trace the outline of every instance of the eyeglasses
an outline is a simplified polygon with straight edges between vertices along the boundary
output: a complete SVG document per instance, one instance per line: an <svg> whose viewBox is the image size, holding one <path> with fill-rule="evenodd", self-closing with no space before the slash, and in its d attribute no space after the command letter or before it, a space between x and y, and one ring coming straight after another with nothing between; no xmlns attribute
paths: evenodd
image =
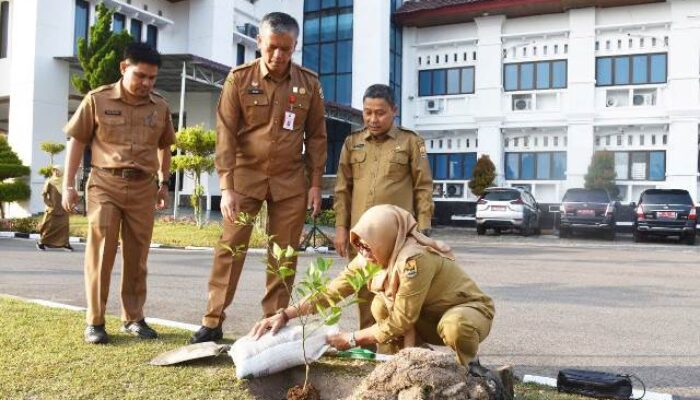
<svg viewBox="0 0 700 400"><path fill-rule="evenodd" d="M367 253L371 253L371 248L366 244L360 241L356 241L354 244L358 251Z"/></svg>

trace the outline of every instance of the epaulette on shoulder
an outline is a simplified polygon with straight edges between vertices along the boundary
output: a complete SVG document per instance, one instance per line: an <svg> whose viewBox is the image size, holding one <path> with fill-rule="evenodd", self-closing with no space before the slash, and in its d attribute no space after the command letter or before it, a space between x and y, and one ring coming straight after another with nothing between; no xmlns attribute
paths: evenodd
<svg viewBox="0 0 700 400"><path fill-rule="evenodd" d="M421 136L418 133L413 130L406 128L402 126L398 126L398 129L404 132L412 134L417 136Z"/></svg>
<svg viewBox="0 0 700 400"><path fill-rule="evenodd" d="M312 75L313 77L318 78L318 74L314 71L310 69L303 66L297 64L300 70L304 72Z"/></svg>
<svg viewBox="0 0 700 400"><path fill-rule="evenodd" d="M104 85L103 85L96 88L88 92L88 96L89 95L101 92L112 89L114 87L115 83L110 84Z"/></svg>
<svg viewBox="0 0 700 400"><path fill-rule="evenodd" d="M256 64L257 60L258 59L254 60L253 60L247 63L242 64L232 68L230 72L237 72L237 71L249 68Z"/></svg>
<svg viewBox="0 0 700 400"><path fill-rule="evenodd" d="M165 98L163 95L156 91L151 91L151 94L156 95L154 96L158 97L162 99L166 99Z"/></svg>

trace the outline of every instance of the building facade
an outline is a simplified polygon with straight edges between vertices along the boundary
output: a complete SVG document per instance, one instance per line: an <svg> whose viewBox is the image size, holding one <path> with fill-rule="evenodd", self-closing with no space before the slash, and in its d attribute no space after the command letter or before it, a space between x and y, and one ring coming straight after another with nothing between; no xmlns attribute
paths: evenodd
<svg viewBox="0 0 700 400"><path fill-rule="evenodd" d="M476 199L466 186L478 157L486 153L496 165L498 185L527 187L540 203L559 203L567 188L582 187L592 155L599 150L613 151L621 202L636 201L645 188L683 188L698 201L698 153L700 113L700 0L642 1L581 1L575 8L564 10L561 2L543 2L525 8L526 1L477 1L455 0L442 2L408 1L393 16L403 27L402 123L420 132L426 140L435 183L434 194L438 214L463 214Z"/></svg>

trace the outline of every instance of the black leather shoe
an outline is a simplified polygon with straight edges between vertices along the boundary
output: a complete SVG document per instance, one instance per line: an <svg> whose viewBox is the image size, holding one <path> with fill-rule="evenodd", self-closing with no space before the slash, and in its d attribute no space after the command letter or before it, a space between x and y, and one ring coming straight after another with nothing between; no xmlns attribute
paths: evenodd
<svg viewBox="0 0 700 400"><path fill-rule="evenodd" d="M36 242L36 247L38 250L45 251L46 249L45 245L39 242Z"/></svg>
<svg viewBox="0 0 700 400"><path fill-rule="evenodd" d="M205 326L201 326L199 330L191 337L190 342L192 344L205 342L212 341L217 341L223 339L223 332L221 326L214 328L209 328Z"/></svg>
<svg viewBox="0 0 700 400"><path fill-rule="evenodd" d="M141 321L127 323L121 328L122 332L128 333L138 337L142 339L156 339L158 336L157 332L148 325L144 320L139 320Z"/></svg>
<svg viewBox="0 0 700 400"><path fill-rule="evenodd" d="M104 344L108 342L108 335L106 331L104 325L88 325L84 332L84 339L86 343L95 344Z"/></svg>

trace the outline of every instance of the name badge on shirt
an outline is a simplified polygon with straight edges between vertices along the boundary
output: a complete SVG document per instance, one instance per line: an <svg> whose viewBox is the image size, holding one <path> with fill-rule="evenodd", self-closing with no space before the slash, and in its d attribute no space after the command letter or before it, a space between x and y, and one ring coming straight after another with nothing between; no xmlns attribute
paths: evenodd
<svg viewBox="0 0 700 400"><path fill-rule="evenodd" d="M284 120L283 129L289 130L293 130L294 124L295 116L294 112L286 111Z"/></svg>

